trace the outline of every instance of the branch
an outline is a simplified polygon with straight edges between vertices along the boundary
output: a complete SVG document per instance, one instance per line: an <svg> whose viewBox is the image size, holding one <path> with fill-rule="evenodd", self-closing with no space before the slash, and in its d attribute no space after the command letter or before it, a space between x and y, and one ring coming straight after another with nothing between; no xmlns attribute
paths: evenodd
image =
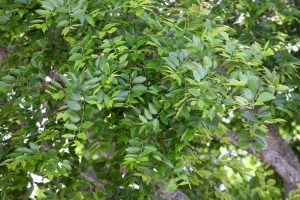
<svg viewBox="0 0 300 200"><path fill-rule="evenodd" d="M166 192L166 191L161 189L160 193L163 195L161 196L167 200L189 200L189 198L182 192L178 189L177 189L173 191Z"/></svg>
<svg viewBox="0 0 300 200"><path fill-rule="evenodd" d="M284 181L285 189L285 196L288 196L289 192L297 187L300 182L300 163L297 157L288 144L284 141L275 125L267 125L269 131L265 137L265 145L261 150L257 150L251 146L248 147L248 152L258 157L262 161L269 165L281 176ZM232 145L238 146L237 132L232 131L228 131L226 135L230 137Z"/></svg>
<svg viewBox="0 0 300 200"><path fill-rule="evenodd" d="M97 187L103 187L104 185L104 183L98 179L97 178L95 173L88 172L82 173L84 172L80 172L80 175L89 182L96 186Z"/></svg>

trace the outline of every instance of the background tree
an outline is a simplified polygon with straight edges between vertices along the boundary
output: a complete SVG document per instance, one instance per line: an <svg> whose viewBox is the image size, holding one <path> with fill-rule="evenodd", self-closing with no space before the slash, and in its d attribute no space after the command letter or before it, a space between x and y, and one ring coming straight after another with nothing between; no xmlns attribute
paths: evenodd
<svg viewBox="0 0 300 200"><path fill-rule="evenodd" d="M0 192L3 199L43 198L48 199L251 199L280 199L284 196L291 199L299 198L297 185L300 181L299 144L300 101L299 86L299 1L243 0L204 1L188 0L183 1L131 0L0 0L0 66L0 132L2 141L0 145Z"/></svg>

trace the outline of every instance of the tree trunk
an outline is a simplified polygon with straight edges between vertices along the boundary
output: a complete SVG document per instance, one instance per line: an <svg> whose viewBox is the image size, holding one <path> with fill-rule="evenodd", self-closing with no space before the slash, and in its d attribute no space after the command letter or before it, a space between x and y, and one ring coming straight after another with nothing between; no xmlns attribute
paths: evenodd
<svg viewBox="0 0 300 200"><path fill-rule="evenodd" d="M263 162L270 165L282 178L284 182L285 194L285 198L287 198L290 191L296 188L300 181L300 163L297 157L288 144L284 141L275 125L268 125L268 132L265 137L265 144L263 148L259 151L255 150L252 146L248 147L248 152L252 154L257 156ZM230 136L232 140L232 144L238 147L237 133L232 131L228 131L228 136Z"/></svg>

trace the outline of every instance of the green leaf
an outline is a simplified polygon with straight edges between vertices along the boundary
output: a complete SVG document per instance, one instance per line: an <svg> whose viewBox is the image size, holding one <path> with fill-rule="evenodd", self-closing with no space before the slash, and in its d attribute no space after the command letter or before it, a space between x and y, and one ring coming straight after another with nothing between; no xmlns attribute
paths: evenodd
<svg viewBox="0 0 300 200"><path fill-rule="evenodd" d="M274 119L269 119L264 121L264 123L272 123L270 124L279 123L286 122L286 120L278 118Z"/></svg>
<svg viewBox="0 0 300 200"><path fill-rule="evenodd" d="M107 24L104 26L103 31L106 31L117 25L117 23L110 23L108 24Z"/></svg>
<svg viewBox="0 0 300 200"><path fill-rule="evenodd" d="M38 146L35 144L31 142L30 141L29 145L32 150L39 150L39 146Z"/></svg>
<svg viewBox="0 0 300 200"><path fill-rule="evenodd" d="M78 127L74 124L66 123L65 122L64 127L70 130L78 130Z"/></svg>
<svg viewBox="0 0 300 200"><path fill-rule="evenodd" d="M228 85L237 86L244 86L248 83L245 81L241 81L243 80L239 81L234 79L229 79L228 82L229 82Z"/></svg>
<svg viewBox="0 0 300 200"><path fill-rule="evenodd" d="M81 108L80 104L76 101L68 101L67 104L70 109L73 110L77 111L81 109Z"/></svg>
<svg viewBox="0 0 300 200"><path fill-rule="evenodd" d="M132 153L130 154L136 153L141 151L141 148L137 147L129 147L125 149L128 153Z"/></svg>
<svg viewBox="0 0 300 200"><path fill-rule="evenodd" d="M143 123L147 123L148 121L144 116L140 115L139 114L139 118Z"/></svg>
<svg viewBox="0 0 300 200"><path fill-rule="evenodd" d="M145 108L144 110L144 114L145 116L148 120L152 120L153 119L152 115L149 110Z"/></svg>
<svg viewBox="0 0 300 200"><path fill-rule="evenodd" d="M244 105L248 104L248 100L246 98L239 96L235 97L235 98L240 105Z"/></svg>
<svg viewBox="0 0 300 200"><path fill-rule="evenodd" d="M157 148L156 147L151 145L152 146L148 145L144 147L144 152L142 153L147 154L148 154L157 150Z"/></svg>
<svg viewBox="0 0 300 200"><path fill-rule="evenodd" d="M84 123L83 121L82 128L85 130L91 128L94 124L94 122L86 121Z"/></svg>
<svg viewBox="0 0 300 200"><path fill-rule="evenodd" d="M79 59L83 56L79 53L75 53L71 55L69 59L69 61L74 61Z"/></svg>
<svg viewBox="0 0 300 200"><path fill-rule="evenodd" d="M74 112L68 112L68 116L71 121L75 123L80 121L80 118L78 114Z"/></svg>
<svg viewBox="0 0 300 200"><path fill-rule="evenodd" d="M83 140L86 140L87 136L84 132L82 132L78 134L77 137Z"/></svg>
<svg viewBox="0 0 300 200"><path fill-rule="evenodd" d="M267 185L271 185L272 186L276 184L276 181L273 179L268 179L267 184Z"/></svg>
<svg viewBox="0 0 300 200"><path fill-rule="evenodd" d="M155 131L158 131L159 129L159 120L158 119L154 119L153 122L153 126Z"/></svg>
<svg viewBox="0 0 300 200"><path fill-rule="evenodd" d="M64 20L60 21L57 25L57 27L64 27L68 25L69 25L69 21L67 20Z"/></svg>
<svg viewBox="0 0 300 200"><path fill-rule="evenodd" d="M199 70L194 70L192 71L194 79L199 82L201 79L201 77L198 71Z"/></svg>
<svg viewBox="0 0 300 200"><path fill-rule="evenodd" d="M203 58L204 66L205 66L209 68L212 67L212 62L210 58L206 56Z"/></svg>
<svg viewBox="0 0 300 200"><path fill-rule="evenodd" d="M284 92L288 90L289 88L289 87L285 85L279 84L277 88L279 91Z"/></svg>
<svg viewBox="0 0 300 200"><path fill-rule="evenodd" d="M32 150L28 148L24 147L19 147L21 148L17 148L16 151L26 153L32 153Z"/></svg>
<svg viewBox="0 0 300 200"><path fill-rule="evenodd" d="M95 23L92 17L88 15L86 17L87 22L93 27L95 26Z"/></svg>
<svg viewBox="0 0 300 200"><path fill-rule="evenodd" d="M268 92L264 92L260 94L257 100L259 102L267 102L272 100L276 98L275 97L272 93Z"/></svg>
<svg viewBox="0 0 300 200"><path fill-rule="evenodd" d="M203 49L203 45L200 38L194 35L193 36L192 41L194 46L199 49L202 50Z"/></svg>
<svg viewBox="0 0 300 200"><path fill-rule="evenodd" d="M156 107L153 103L149 103L149 109L152 114L156 115L158 112Z"/></svg>
<svg viewBox="0 0 300 200"><path fill-rule="evenodd" d="M210 91L206 93L205 96L207 99L212 100L216 99L217 97L217 96L214 92Z"/></svg>
<svg viewBox="0 0 300 200"><path fill-rule="evenodd" d="M71 162L67 160L63 160L62 165L64 167L69 170L73 169L72 168L70 163Z"/></svg>
<svg viewBox="0 0 300 200"><path fill-rule="evenodd" d="M163 161L162 160L158 155L153 155L153 158L159 161Z"/></svg>
<svg viewBox="0 0 300 200"><path fill-rule="evenodd" d="M122 55L119 59L120 63L124 63L126 60L128 56L128 54L126 54Z"/></svg>
<svg viewBox="0 0 300 200"><path fill-rule="evenodd" d="M191 88L187 90L189 91L189 93L196 97L198 97L202 94L201 93L200 89L195 88Z"/></svg>
<svg viewBox="0 0 300 200"><path fill-rule="evenodd" d="M170 160L166 159L164 159L163 162L168 166L171 168L175 168L174 167Z"/></svg>
<svg viewBox="0 0 300 200"><path fill-rule="evenodd" d="M166 191L172 191L176 189L177 189L176 180L175 179L171 179L167 182Z"/></svg>
<svg viewBox="0 0 300 200"><path fill-rule="evenodd" d="M138 84L136 86L135 84L132 88L132 91L135 92L143 92L147 91L147 87L143 86L145 85Z"/></svg>
<svg viewBox="0 0 300 200"><path fill-rule="evenodd" d="M56 101L59 100L63 99L65 95L62 91L58 91L60 92L54 93L51 94L52 98L56 100Z"/></svg>
<svg viewBox="0 0 300 200"><path fill-rule="evenodd" d="M138 76L134 78L132 82L134 84L142 83L146 81L146 78L142 76Z"/></svg>
<svg viewBox="0 0 300 200"><path fill-rule="evenodd" d="M215 108L211 108L208 113L208 118L209 116L210 120L213 120L215 116L216 112Z"/></svg>
<svg viewBox="0 0 300 200"><path fill-rule="evenodd" d="M254 96L251 90L247 88L243 88L242 90L243 94L248 100L252 100L254 97Z"/></svg>
<svg viewBox="0 0 300 200"><path fill-rule="evenodd" d="M203 110L203 109L205 105L205 101L201 99L198 100L198 105L201 110Z"/></svg>
<svg viewBox="0 0 300 200"><path fill-rule="evenodd" d="M46 18L48 18L51 14L52 13L48 10L45 10L39 9L35 11L37 12L35 13L37 13L42 16Z"/></svg>
<svg viewBox="0 0 300 200"><path fill-rule="evenodd" d="M186 130L181 136L180 141L186 141L186 136L188 132L188 130Z"/></svg>
<svg viewBox="0 0 300 200"><path fill-rule="evenodd" d="M65 134L61 136L64 138L74 138L76 136L73 134ZM72 130L71 128L70 130Z"/></svg>

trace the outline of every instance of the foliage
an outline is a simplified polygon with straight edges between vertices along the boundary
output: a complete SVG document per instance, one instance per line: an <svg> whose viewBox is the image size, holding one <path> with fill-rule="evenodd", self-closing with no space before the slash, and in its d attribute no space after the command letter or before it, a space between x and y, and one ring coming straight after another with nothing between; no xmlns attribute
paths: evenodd
<svg viewBox="0 0 300 200"><path fill-rule="evenodd" d="M16 0L12 1L0 0L0 36L2 45L10 48L8 57L1 66L0 79L0 131L2 142L0 146L0 190L3 199L27 199L34 190L39 198L54 199L122 199L153 198L161 195L152 184L165 184L168 191L179 188L193 198L214 199L281 199L282 184L280 179L254 158L247 163L241 161L251 157L242 151L235 155L226 137L219 141L213 139L223 135L229 128L238 131L238 146L245 150L250 143L259 149L263 146L263 137L266 132L266 123L278 123L287 136L296 138L293 142L298 143L297 131L291 134L291 129L299 128L299 68L299 5L286 3L282 0L195 1L113 0ZM95 175L100 182L88 181L82 174ZM38 183L31 178L36 174L43 177L46 181ZM222 148L230 148L229 153L222 154ZM219 188L223 183L225 190Z"/></svg>

